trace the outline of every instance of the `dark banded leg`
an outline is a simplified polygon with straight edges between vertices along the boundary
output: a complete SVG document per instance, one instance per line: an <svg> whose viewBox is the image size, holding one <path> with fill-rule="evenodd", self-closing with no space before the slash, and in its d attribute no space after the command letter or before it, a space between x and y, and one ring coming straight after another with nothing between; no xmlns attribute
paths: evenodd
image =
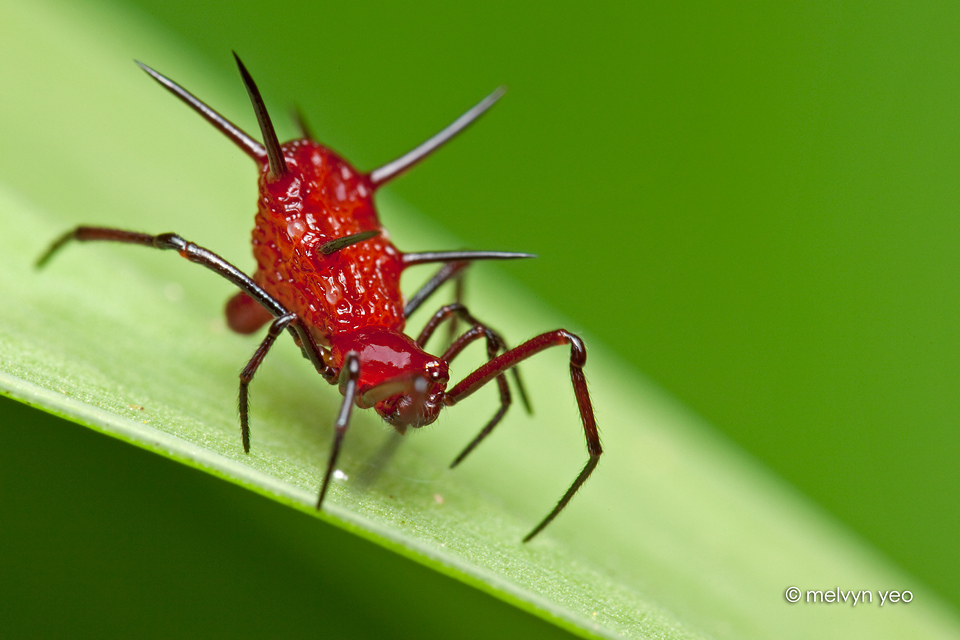
<svg viewBox="0 0 960 640"><path fill-rule="evenodd" d="M453 299L454 303L463 305L464 301L464 281L465 279L462 273L454 279L454 295ZM458 328L457 317L453 317L450 322L448 328L448 344L452 344L458 333Z"/></svg>
<svg viewBox="0 0 960 640"><path fill-rule="evenodd" d="M473 440L460 452L451 464L450 468L456 467L481 441L487 437L503 418L512 403L512 399L505 375L501 374L496 377L497 384L500 397L500 407L493 417ZM466 345L481 337L487 337L487 352L488 360L494 359L500 351L505 349L501 340L487 328L481 325L474 325L451 344L442 359L448 363L460 353Z"/></svg>
<svg viewBox="0 0 960 640"><path fill-rule="evenodd" d="M463 272L471 263L462 261L460 262L451 262L444 264L432 278L426 283L409 299L404 308L404 317L407 318L414 312L441 286L452 278L456 278L458 292L456 302L460 302L459 296L463 292L460 283L463 276Z"/></svg>
<svg viewBox="0 0 960 640"><path fill-rule="evenodd" d="M275 318L266 336L240 375L239 408L242 441L245 452L249 453L250 443L249 433L248 386L263 359L277 338L285 329L289 330L305 355L327 380L335 378L335 372L326 363L321 350L296 315L289 312L277 301L245 274L220 256L173 233L155 235L110 228L80 226L58 238L37 262L37 267L43 267L68 241L108 241L139 245L164 250L176 250L182 257L207 268L228 280L272 314Z"/></svg>
<svg viewBox="0 0 960 640"><path fill-rule="evenodd" d="M342 367L340 371L340 389L344 396L336 422L334 439L316 506L317 510L321 508L331 477L336 465L340 452L344 436L349 425L350 416L357 395L360 372L359 354L352 351L347 353Z"/></svg>
<svg viewBox="0 0 960 640"><path fill-rule="evenodd" d="M444 403L448 406L452 406L520 362L550 347L570 345L570 375L585 435L589 457L588 461L565 493L547 516L524 538L524 542L529 541L547 526L566 506L573 496L589 477L598 463L602 449L585 377L582 370L586 360L586 350L580 337L561 329L538 336L502 354L482 365L447 392Z"/></svg>
<svg viewBox="0 0 960 640"><path fill-rule="evenodd" d="M340 374L339 388L344 397L335 425L335 437L321 487L316 509L321 508L327 489L339 456L344 436L348 427L352 409L354 404L367 409L375 404L399 393L424 394L427 388L427 381L424 377L414 374L401 376L387 380L360 393L358 387L360 375L360 363L359 356L355 351L347 352Z"/></svg>
<svg viewBox="0 0 960 640"><path fill-rule="evenodd" d="M404 253L402 257L405 268L410 266L432 262L444 262L444 266L408 301L404 308L404 317L407 318L421 306L424 301L449 279L455 279L455 303L461 303L463 299L463 270L475 260L509 260L535 257L535 254L494 251L447 251L440 252ZM457 333L457 320L454 316L449 326L449 341L452 342Z"/></svg>
<svg viewBox="0 0 960 640"><path fill-rule="evenodd" d="M418 338L418 344L422 347L441 323L449 318L452 323L457 317L472 325L469 330L453 341L443 356L443 360L449 363L470 343L482 337L487 337L487 360L492 360L502 351L508 351L507 346L500 335L473 317L462 304L453 304L441 308L428 322ZM474 439L463 449L450 466L455 467L462 462L469 453L487 437L503 418L512 403L512 399L505 375L501 373L496 377L501 404L497 412ZM522 402L528 413L532 412L528 398L517 368L512 369Z"/></svg>
<svg viewBox="0 0 960 640"><path fill-rule="evenodd" d="M215 253L173 233L154 235L112 228L80 226L59 237L37 261L36 267L43 267L68 241L108 241L139 245L164 250L174 250L187 260L203 266L231 282L263 307L276 319L289 314L285 307L255 283L249 276ZM288 328L307 358L327 381L336 380L337 372L326 363L322 351L301 322L295 321L289 324Z"/></svg>
<svg viewBox="0 0 960 640"><path fill-rule="evenodd" d="M271 324L267 334L240 375L239 400L239 410L241 425L242 442L245 453L250 453L250 435L248 415L249 404L248 399L248 387L265 356L276 340L291 323L298 318L295 314L291 313L275 319Z"/></svg>
<svg viewBox="0 0 960 640"><path fill-rule="evenodd" d="M38 260L35 266L42 267L69 241L108 241L145 246L163 250L174 250L189 261L202 265L228 280L263 306L276 318L285 315L289 312L278 302L257 285L245 274L220 256L173 233L154 235L111 228L80 226L58 238Z"/></svg>
<svg viewBox="0 0 960 640"><path fill-rule="evenodd" d="M458 302L443 307L435 313L433 317L428 321L417 340L418 346L424 347L439 325L445 320L462 319L468 324L484 326L490 332L492 337L499 342L501 351L507 351L506 343L499 334L472 316L464 305ZM532 406L519 372L519 368L515 367L512 370L521 400L527 412L532 415Z"/></svg>

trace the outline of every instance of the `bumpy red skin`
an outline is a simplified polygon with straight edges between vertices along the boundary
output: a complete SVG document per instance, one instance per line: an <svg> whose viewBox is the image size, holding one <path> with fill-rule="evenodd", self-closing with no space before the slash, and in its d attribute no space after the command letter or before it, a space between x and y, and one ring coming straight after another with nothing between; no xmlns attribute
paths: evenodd
<svg viewBox="0 0 960 640"><path fill-rule="evenodd" d="M278 178L271 177L265 162L260 172L258 208L252 237L253 251L257 264L254 280L288 309L300 316L320 345L329 346L336 336L354 331L358 328L375 326L399 332L404 329L403 302L399 289L399 278L403 267L401 255L382 228L372 202L373 189L366 177L333 152L317 143L305 140L295 140L281 145L289 172ZM319 246L341 237L370 230L381 230L381 235L328 255L319 253ZM227 313L232 327L244 332L256 330L270 318L266 311L253 321L236 316L231 308Z"/></svg>
<svg viewBox="0 0 960 640"><path fill-rule="evenodd" d="M446 362L425 352L403 332L405 321L399 283L403 268L402 255L381 226L372 199L374 189L366 175L358 172L336 153L311 140L294 140L281 146L288 170L287 174L273 178L265 161L260 171L258 208L252 235L253 252L257 265L254 281L302 321L317 343L326 349L326 363L339 371L348 352L357 352L361 359L359 394L379 384L420 372L430 384L425 398L414 399L408 394L399 394L375 405L379 413L398 429L430 423L436 418L448 377ZM241 333L253 333L272 318L268 312L242 292L228 302L226 311L229 327ZM370 230L380 230L380 235L325 256L319 250L323 244L342 237Z"/></svg>

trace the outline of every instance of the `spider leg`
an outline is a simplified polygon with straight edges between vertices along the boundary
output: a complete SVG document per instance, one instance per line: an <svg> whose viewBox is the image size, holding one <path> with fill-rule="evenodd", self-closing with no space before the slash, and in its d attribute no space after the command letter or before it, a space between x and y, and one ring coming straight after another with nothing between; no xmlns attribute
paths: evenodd
<svg viewBox="0 0 960 640"><path fill-rule="evenodd" d="M407 302L404 308L404 317L409 318L436 290L450 279L455 278L457 283L458 295L457 302L460 302L459 296L462 290L459 284L463 276L463 272L472 263L465 261L458 261L444 264L433 277L418 290Z"/></svg>
<svg viewBox="0 0 960 640"><path fill-rule="evenodd" d="M298 318L295 314L291 313L275 319L271 324L267 334L243 370L240 375L239 400L239 410L241 425L242 442L245 453L250 453L250 435L248 415L249 408L248 387L265 356L276 340L291 323Z"/></svg>
<svg viewBox="0 0 960 640"><path fill-rule="evenodd" d="M461 273L461 276L456 278L454 282L454 295L453 299L454 303L462 305L464 300L464 278ZM452 345L458 334L458 327L457 316L454 316L449 323L447 344ZM488 357L495 357L495 353Z"/></svg>
<svg viewBox="0 0 960 640"><path fill-rule="evenodd" d="M241 435L244 452L249 453L250 448L248 387L265 356L277 338L285 329L289 329L305 355L329 381L333 375L331 368L325 363L322 352L312 337L298 320L297 316L290 312L245 274L220 256L175 234L170 233L155 235L110 228L80 226L58 238L37 261L37 267L43 267L68 241L110 241L144 246L165 250L175 250L183 257L190 261L204 266L233 283L245 294L258 303L275 317L266 336L240 375L240 381L238 405L241 424Z"/></svg>
<svg viewBox="0 0 960 640"><path fill-rule="evenodd" d="M238 402L241 425L241 435L244 452L250 452L248 385L277 337L288 328L304 354L324 377L330 380L333 376L332 368L325 363L322 352L312 337L298 320L297 316L290 312L245 274L220 256L175 234L153 235L110 228L80 226L58 238L37 261L37 266L42 268L68 241L110 241L151 247L163 250L175 250L183 257L190 261L204 266L233 283L245 294L257 302L275 317L266 336L240 375L239 398Z"/></svg>
<svg viewBox="0 0 960 640"><path fill-rule="evenodd" d="M427 379L415 374L398 376L361 391L359 387L360 369L360 361L358 352L351 351L346 354L339 378L339 387L344 397L335 425L335 436L316 507L320 509L339 456L344 436L349 425L350 416L354 405L364 408L369 408L390 396L407 391L415 393L426 393Z"/></svg>
<svg viewBox="0 0 960 640"><path fill-rule="evenodd" d="M480 432L458 455L451 464L450 468L456 467L481 441L487 437L503 418L512 403L512 399L505 375L499 374L496 378L501 403L500 407L493 417ZM449 363L468 344L481 337L487 337L487 350L488 360L495 358L503 346L498 336L482 325L475 325L453 342L442 358Z"/></svg>
<svg viewBox="0 0 960 640"><path fill-rule="evenodd" d="M499 342L500 351L507 351L508 347L500 335L473 317L463 304L457 302L445 306L435 313L425 326L417 340L418 344L423 347L441 323L449 318L452 322L459 318L472 325L484 326L490 333L490 338ZM518 368L513 366L512 370L521 400L528 414L532 414L532 407ZM450 358L454 357L467 344L463 345L451 354ZM445 360L449 361L446 355Z"/></svg>
<svg viewBox="0 0 960 640"><path fill-rule="evenodd" d="M336 422L334 439L316 506L317 510L321 508L330 480L338 459L344 436L349 425L349 421L353 405L357 396L360 371L359 355L351 350L346 356L340 372L340 389L344 396Z"/></svg>
<svg viewBox="0 0 960 640"><path fill-rule="evenodd" d="M502 351L507 351L508 347L499 334L473 317L462 304L457 303L440 308L426 325L418 338L418 344L423 347L440 324L450 318L451 324L458 317L473 326L453 342L441 358L448 363L461 353L464 348L472 342L482 337L487 339L487 360L492 360ZM487 437L503 418L512 403L512 398L504 373L496 376L501 405L497 412L481 431L461 452L450 465L452 469L462 462L465 458L481 441ZM512 369L522 401L528 413L532 413L531 406L517 368Z"/></svg>
<svg viewBox="0 0 960 640"><path fill-rule="evenodd" d="M174 250L187 260L205 267L229 281L262 306L277 319L290 314L286 308L239 269L217 254L173 233L154 235L112 228L79 226L57 238L37 261L36 266L41 269L65 245L72 240L81 241L108 241L139 245L164 250ZM336 380L337 372L325 362L323 352L301 322L293 321L287 327L297 343L320 374L328 381Z"/></svg>
<svg viewBox="0 0 960 640"><path fill-rule="evenodd" d="M463 270L472 262L478 260L509 260L531 258L536 257L534 254L496 251L467 251L456 251L403 253L402 258L404 268L429 263L440 262L445 264L431 280L426 283L407 303L404 309L404 315L407 319L431 295L444 283L452 277L461 278ZM458 283L457 303L462 296L462 290Z"/></svg>
<svg viewBox="0 0 960 640"><path fill-rule="evenodd" d="M446 263L408 302L404 309L404 316L408 317L412 313L444 283L452 279L454 283L454 303L461 304L463 300L464 278L464 270L472 263L464 261ZM447 344L452 344L457 335L457 318L453 317L449 323L448 338Z"/></svg>
<svg viewBox="0 0 960 640"><path fill-rule="evenodd" d="M589 458L586 464L565 493L546 517L523 539L528 542L547 526L566 506L573 496L586 481L597 465L602 449L591 402L583 370L586 359L586 351L582 340L577 336L561 328L538 336L488 361L448 391L445 397L445 405L452 406L518 363L550 347L570 345L570 375L585 435Z"/></svg>

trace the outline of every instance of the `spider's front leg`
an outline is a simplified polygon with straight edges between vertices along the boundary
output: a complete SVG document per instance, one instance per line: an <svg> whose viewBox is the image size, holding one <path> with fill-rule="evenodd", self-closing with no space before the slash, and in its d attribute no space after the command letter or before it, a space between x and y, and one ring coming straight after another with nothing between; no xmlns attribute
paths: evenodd
<svg viewBox="0 0 960 640"><path fill-rule="evenodd" d="M41 268L70 241L103 241L138 245L163 250L173 250L189 261L203 266L231 282L251 299L258 303L275 318L267 335L240 375L239 408L242 440L245 452L249 453L250 445L248 415L248 386L267 352L284 329L288 329L307 357L327 380L331 380L334 372L326 363L320 349L302 323L277 300L254 282L251 278L219 255L174 233L167 233L155 235L114 228L79 226L58 238L37 261L36 266Z"/></svg>
<svg viewBox="0 0 960 640"><path fill-rule="evenodd" d="M365 386L361 379L361 370L363 366L358 352L351 350L345 355L343 364L339 374L339 386L343 399L335 424L335 434L316 507L320 510L337 462L345 434L349 426L350 417L354 404L360 408L371 408L382 402L394 397L408 394L414 398L414 403L422 403L428 388L428 379L418 372L410 372L387 378L371 386Z"/></svg>
<svg viewBox="0 0 960 640"><path fill-rule="evenodd" d="M357 396L360 374L360 360L357 352L351 351L346 356L340 372L340 389L344 397L335 424L335 432L334 439L316 506L317 510L321 508L327 489L338 459L344 436L349 425L350 415Z"/></svg>
<svg viewBox="0 0 960 640"><path fill-rule="evenodd" d="M602 448L583 369L586 359L586 348L579 337L561 328L538 336L488 361L448 391L443 404L452 406L484 385L524 360L550 347L570 345L570 375L585 435L589 457L588 461L565 493L547 516L523 539L528 542L547 526L566 506L575 493L586 481L596 467L602 452Z"/></svg>

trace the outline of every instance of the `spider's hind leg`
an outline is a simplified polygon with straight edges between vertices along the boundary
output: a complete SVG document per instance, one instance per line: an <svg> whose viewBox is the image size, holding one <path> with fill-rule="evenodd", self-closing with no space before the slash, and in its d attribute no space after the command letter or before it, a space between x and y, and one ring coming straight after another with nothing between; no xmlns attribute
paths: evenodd
<svg viewBox="0 0 960 640"><path fill-rule="evenodd" d="M589 457L587 462L568 489L544 519L524 538L524 542L529 541L547 526L566 506L573 496L586 481L596 467L602 452L602 448L583 369L586 361L586 348L579 337L561 328L538 336L488 361L448 391L445 397L445 405L452 406L492 380L501 376L508 369L549 347L570 345L570 376L584 431Z"/></svg>

